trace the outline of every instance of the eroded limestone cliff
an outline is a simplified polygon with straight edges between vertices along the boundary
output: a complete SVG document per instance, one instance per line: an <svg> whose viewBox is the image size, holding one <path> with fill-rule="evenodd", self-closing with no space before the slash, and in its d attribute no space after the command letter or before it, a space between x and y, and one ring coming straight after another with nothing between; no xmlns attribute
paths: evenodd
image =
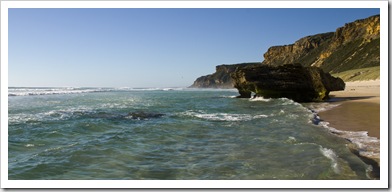
<svg viewBox="0 0 392 192"><path fill-rule="evenodd" d="M380 16L378 15L363 19L357 20L351 23L348 23L332 32L308 36L300 39L293 44L287 45L270 47L264 55L264 61L260 64L267 65L278 66L291 63L300 63L304 66L313 66L318 67L329 73L337 73L350 70L376 66L380 66ZM198 78L191 87L200 88L233 88L233 82L229 75L238 67L244 67L248 65L258 65L261 63L244 63L246 64L226 65L217 66L214 74L209 75Z"/></svg>
<svg viewBox="0 0 392 192"><path fill-rule="evenodd" d="M325 72L335 73L348 70L375 66L379 66L380 58L379 54L380 34L380 16L376 15L365 19L361 19L353 22L345 24L345 26L339 28L334 32L314 35L302 38L293 44L280 46L272 46L264 55L264 59L263 64L272 65L282 65L290 63L300 63L306 66L314 66L322 68Z"/></svg>
<svg viewBox="0 0 392 192"><path fill-rule="evenodd" d="M264 55L264 59L263 64L272 65L282 65L296 62L302 58L308 56L311 51L319 48L323 44L329 42L335 33L331 32L329 33L319 34L302 38L293 44L280 46L276 46L270 47Z"/></svg>

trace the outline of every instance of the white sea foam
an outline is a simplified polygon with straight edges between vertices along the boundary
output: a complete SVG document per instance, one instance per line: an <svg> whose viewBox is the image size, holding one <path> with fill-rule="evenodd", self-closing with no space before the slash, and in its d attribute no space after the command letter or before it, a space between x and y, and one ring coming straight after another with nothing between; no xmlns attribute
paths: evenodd
<svg viewBox="0 0 392 192"><path fill-rule="evenodd" d="M190 110L190 111L183 112L182 115L188 116L195 117L202 119L214 121L248 121L253 119L264 118L269 117L266 115L260 114L260 115L240 114L219 113L205 113L203 110L195 111Z"/></svg>
<svg viewBox="0 0 392 192"><path fill-rule="evenodd" d="M286 116L292 119L296 119L300 116L296 114L291 113L293 114L289 114Z"/></svg>
<svg viewBox="0 0 392 192"><path fill-rule="evenodd" d="M230 96L222 96L220 97L227 98L236 98L238 96L236 95L232 95Z"/></svg>
<svg viewBox="0 0 392 192"><path fill-rule="evenodd" d="M331 167L335 173L339 174L340 172L340 170L338 162L338 157L334 151L332 149L324 148L320 146L320 150L322 154L326 157L331 160Z"/></svg>
<svg viewBox="0 0 392 192"><path fill-rule="evenodd" d="M68 94L74 94L89 93L98 92L119 91L175 91L184 90L184 88L173 87L173 88L167 87L169 88L132 88L128 87L110 88L89 88L71 87L67 87L61 88L63 87L59 88L9 88L8 91L8 96L26 96L47 95Z"/></svg>
<svg viewBox="0 0 392 192"><path fill-rule="evenodd" d="M253 101L260 101L267 102L271 101L271 98L267 98L269 99L262 97L254 97L256 98L251 98L248 100Z"/></svg>
<svg viewBox="0 0 392 192"><path fill-rule="evenodd" d="M57 110L53 110L45 112L37 113L27 113L15 114L9 115L8 122L12 124L13 123L21 123L32 122L58 120L63 120L71 118L72 116L76 114L80 114L91 113L91 109L81 107L79 108L73 108Z"/></svg>
<svg viewBox="0 0 392 192"><path fill-rule="evenodd" d="M256 115L252 118L264 118L268 117L268 115Z"/></svg>
<svg viewBox="0 0 392 192"><path fill-rule="evenodd" d="M45 152L49 152L56 151L66 148L72 147L80 143L76 142L76 143L72 143L68 145L59 146L55 147L48 148L43 151Z"/></svg>
<svg viewBox="0 0 392 192"><path fill-rule="evenodd" d="M378 159L380 155L380 140L377 138L368 136L368 132L366 131L344 131L336 129L332 127L328 126L330 124L327 122L321 122L318 124L327 129L332 133L338 136L346 139L355 145L356 148L358 149L359 155L370 158L374 159L374 158Z"/></svg>
<svg viewBox="0 0 392 192"><path fill-rule="evenodd" d="M289 136L287 140L286 139L285 143L295 144L297 141L295 137L291 136Z"/></svg>
<svg viewBox="0 0 392 192"><path fill-rule="evenodd" d="M100 104L100 108L110 109L111 108L119 109L123 108L127 108L129 107L129 103L131 103L133 103L136 101L128 101L130 102L128 103L104 103Z"/></svg>
<svg viewBox="0 0 392 192"><path fill-rule="evenodd" d="M305 104L306 107L317 113L329 110L336 107L340 105L340 104L331 103L325 102L321 102L323 103L313 103Z"/></svg>
<svg viewBox="0 0 392 192"><path fill-rule="evenodd" d="M372 159L380 159L380 141L378 138L369 136L367 131L347 131L339 130L335 128L329 126L329 122L321 121L317 113L324 110L328 110L339 105L337 104L324 103L326 104L317 104L310 107L314 117L311 120L312 123L320 126L326 129L333 134L334 134L349 141L354 145L360 156L366 157Z"/></svg>
<svg viewBox="0 0 392 192"><path fill-rule="evenodd" d="M64 88L9 88L8 91L8 96L26 96L45 95L66 94L77 94L84 93L99 92L110 91L114 89L104 88L82 88L66 87Z"/></svg>
<svg viewBox="0 0 392 192"><path fill-rule="evenodd" d="M301 104L290 99L286 98L279 98L278 100L282 101L281 105L292 105L303 106Z"/></svg>
<svg viewBox="0 0 392 192"><path fill-rule="evenodd" d="M161 90L166 91L180 91L185 89L183 88L164 88Z"/></svg>

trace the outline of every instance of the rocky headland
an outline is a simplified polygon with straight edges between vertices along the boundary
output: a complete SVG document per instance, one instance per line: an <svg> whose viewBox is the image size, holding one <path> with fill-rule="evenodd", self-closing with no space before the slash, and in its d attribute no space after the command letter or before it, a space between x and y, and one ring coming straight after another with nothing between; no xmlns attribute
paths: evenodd
<svg viewBox="0 0 392 192"><path fill-rule="evenodd" d="M299 63L306 67L312 66L321 68L324 72L333 74L335 76L340 76L337 74L342 74L346 75L345 81L351 81L359 79L363 76L364 80L371 80L378 79L380 75L366 76L369 70L361 71L361 69L367 69L380 66L380 16L376 15L365 19L358 20L348 23L332 32L325 33L304 37L289 45L274 46L270 47L264 55L264 61L257 63L245 63L229 65L220 65L216 67L216 73L198 78L190 87L197 88L234 88L234 83L230 75L233 72L238 68L261 65L279 66L294 63Z"/></svg>
<svg viewBox="0 0 392 192"><path fill-rule="evenodd" d="M236 70L237 69L249 66L256 66L261 64L261 62L256 62L252 63L247 63L233 64L229 65L225 64L216 66L216 71L215 73L204 76L202 76L196 79L191 87L194 88L233 88L233 83L230 74Z"/></svg>

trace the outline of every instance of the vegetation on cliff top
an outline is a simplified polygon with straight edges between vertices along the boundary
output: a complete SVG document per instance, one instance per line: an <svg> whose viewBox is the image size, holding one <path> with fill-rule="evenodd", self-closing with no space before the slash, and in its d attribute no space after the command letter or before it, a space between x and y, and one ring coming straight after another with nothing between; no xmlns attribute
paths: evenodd
<svg viewBox="0 0 392 192"><path fill-rule="evenodd" d="M263 64L274 65L283 65L289 63L300 63L306 66L314 66L319 67L326 72L333 73L337 73L354 69L378 66L380 65L380 16L376 15L365 19L362 19L349 23L342 27L338 28L335 32L312 35L300 39L293 44L280 46L271 47L264 55L264 59Z"/></svg>
<svg viewBox="0 0 392 192"><path fill-rule="evenodd" d="M355 81L376 80L380 78L380 66L375 66L377 67L372 67L356 69L346 71L339 73L331 74L332 76L341 78L343 80L346 82Z"/></svg>
<svg viewBox="0 0 392 192"><path fill-rule="evenodd" d="M233 88L233 82L230 75L235 69L250 65L267 65L278 66L291 63L300 63L304 66L313 66L321 68L325 72L335 74L340 77L345 81L370 80L379 79L380 53L380 16L376 15L368 18L355 21L337 29L333 32L318 34L301 38L293 44L280 46L272 46L264 55L265 60L261 63L247 63L232 65L218 65L214 74L209 75L198 78L191 87L206 88ZM362 69L367 68L359 72L355 69Z"/></svg>

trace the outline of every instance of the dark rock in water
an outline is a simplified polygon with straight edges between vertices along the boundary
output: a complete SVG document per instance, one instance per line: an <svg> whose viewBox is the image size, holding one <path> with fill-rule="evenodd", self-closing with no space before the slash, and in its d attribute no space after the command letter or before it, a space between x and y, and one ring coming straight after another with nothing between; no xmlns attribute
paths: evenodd
<svg viewBox="0 0 392 192"><path fill-rule="evenodd" d="M132 119L135 120L145 120L153 118L159 118L163 116L164 116L164 114L158 113L141 111L137 111L126 113L117 112L105 111L74 111L76 112L72 112L71 117L74 118L84 118L99 119L114 120L118 120L120 121ZM55 117L59 117L64 113L63 112L59 113L51 114L51 116Z"/></svg>
<svg viewBox="0 0 392 192"><path fill-rule="evenodd" d="M133 112L127 113L129 114L125 117L128 118L132 119L143 120L153 118L159 118L163 116L164 116L164 114L158 113L149 113L142 111L136 111L138 112Z"/></svg>
<svg viewBox="0 0 392 192"><path fill-rule="evenodd" d="M321 101L327 99L330 91L335 91L344 90L346 84L339 78L332 77L329 73L324 73L321 68L313 67L304 67L299 64L288 64L280 66L273 66L265 65L251 66L238 69L230 75L232 76L234 83L234 87L237 88L240 94L239 98L250 98L253 91L257 96L261 96L267 98L280 98L285 97L298 102L302 102Z"/></svg>

